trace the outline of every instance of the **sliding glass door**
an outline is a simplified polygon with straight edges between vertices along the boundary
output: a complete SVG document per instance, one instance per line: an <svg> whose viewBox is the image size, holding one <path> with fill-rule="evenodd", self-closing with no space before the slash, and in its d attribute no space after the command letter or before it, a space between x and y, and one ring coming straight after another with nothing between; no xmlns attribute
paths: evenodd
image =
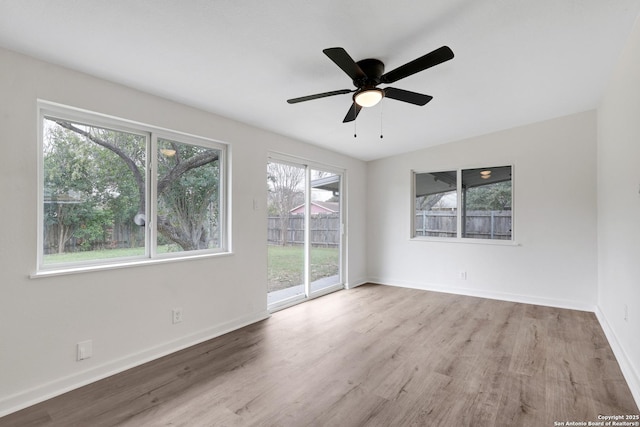
<svg viewBox="0 0 640 427"><path fill-rule="evenodd" d="M342 203L342 173L323 168L277 158L269 160L267 168L268 200L267 236L268 240L268 306L273 309L339 289L343 287L342 270L342 232L343 228Z"/></svg>
<svg viewBox="0 0 640 427"><path fill-rule="evenodd" d="M292 164L277 162L269 162L267 170L268 199L268 285L269 303L279 300L305 296L305 263L304 259L305 227L304 215L299 215L299 207L304 205L306 198L306 172L305 167Z"/></svg>
<svg viewBox="0 0 640 427"><path fill-rule="evenodd" d="M341 212L340 193L341 175L319 170L311 169L310 173L311 177L310 186L311 195L310 208L309 235L310 242L309 249L309 261L311 293L325 289L342 283L340 274L341 254Z"/></svg>

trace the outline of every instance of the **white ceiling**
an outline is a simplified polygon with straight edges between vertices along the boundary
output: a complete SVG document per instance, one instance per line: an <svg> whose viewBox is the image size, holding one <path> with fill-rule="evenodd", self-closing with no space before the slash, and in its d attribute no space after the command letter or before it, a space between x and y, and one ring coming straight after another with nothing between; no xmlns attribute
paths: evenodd
<svg viewBox="0 0 640 427"><path fill-rule="evenodd" d="M640 10L639 0L323 0L0 0L0 46L85 72L365 160L374 159L559 116L596 108L614 65ZM446 44L455 52L455 59L392 84L400 88L432 95L434 99L423 108L389 99L375 107L362 110L356 123L358 137L354 139L354 124L341 123L351 103L350 94L290 105L285 99L328 91L353 88L350 79L322 53L323 48L342 46L355 59L380 58L388 71Z"/></svg>

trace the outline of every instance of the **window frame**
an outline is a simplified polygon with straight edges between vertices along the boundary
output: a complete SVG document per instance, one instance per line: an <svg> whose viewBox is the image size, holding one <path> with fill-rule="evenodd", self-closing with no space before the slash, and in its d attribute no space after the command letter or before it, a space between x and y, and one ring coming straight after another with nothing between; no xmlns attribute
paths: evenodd
<svg viewBox="0 0 640 427"><path fill-rule="evenodd" d="M410 212L411 216L410 221L410 240L415 241L438 242L483 244L494 245L519 245L516 241L515 188L515 165L511 163L490 162L498 166L478 166L442 168L436 168L428 170L411 170L411 189ZM462 237L463 228L462 225L463 217L462 212L463 208L462 185L463 171L469 170L498 168L501 167L511 167L511 239L487 239ZM416 235L416 179L418 174L429 174L443 171L456 171L456 192L457 196L456 219L456 237L420 236Z"/></svg>
<svg viewBox="0 0 640 427"><path fill-rule="evenodd" d="M228 172L229 144L209 138L173 130L51 102L38 99L37 104L38 111L37 160L37 258L36 271L31 277L118 268L134 265L190 259L231 254L230 224L230 206L229 199L230 189ZM44 121L49 118L63 119L74 123L137 135L145 138L145 190L145 215L147 219L145 226L145 242L144 255L51 264L44 264L44 144L45 130ZM157 241L158 233L155 220L158 207L157 192L158 138L218 150L219 175L218 182L220 242L219 247L161 254L157 253Z"/></svg>

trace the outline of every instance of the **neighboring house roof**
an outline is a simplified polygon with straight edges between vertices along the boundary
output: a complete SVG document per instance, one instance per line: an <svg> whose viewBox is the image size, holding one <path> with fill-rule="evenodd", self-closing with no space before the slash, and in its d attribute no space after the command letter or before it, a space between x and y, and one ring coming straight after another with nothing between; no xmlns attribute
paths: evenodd
<svg viewBox="0 0 640 427"><path fill-rule="evenodd" d="M331 202L311 201L311 214L332 213L339 213L339 202ZM295 214L304 214L304 203L290 210L290 213Z"/></svg>

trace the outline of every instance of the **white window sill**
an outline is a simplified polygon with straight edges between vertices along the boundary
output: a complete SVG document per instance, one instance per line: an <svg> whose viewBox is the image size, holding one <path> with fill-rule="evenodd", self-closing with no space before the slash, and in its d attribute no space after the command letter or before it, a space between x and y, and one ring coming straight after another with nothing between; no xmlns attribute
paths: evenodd
<svg viewBox="0 0 640 427"><path fill-rule="evenodd" d="M489 245L506 246L522 246L514 240L501 240L497 239L493 240L489 239L458 238L437 237L418 236L410 238L411 241L430 242L454 243L473 244Z"/></svg>
<svg viewBox="0 0 640 427"><path fill-rule="evenodd" d="M76 265L72 266L58 268L54 267L45 268L29 275L30 279L36 279L41 278L99 271L154 265L161 264L194 260L209 258L213 258L229 256L233 255L233 252L218 252L214 253L210 253L168 258L140 259L101 264L84 265L80 266Z"/></svg>

